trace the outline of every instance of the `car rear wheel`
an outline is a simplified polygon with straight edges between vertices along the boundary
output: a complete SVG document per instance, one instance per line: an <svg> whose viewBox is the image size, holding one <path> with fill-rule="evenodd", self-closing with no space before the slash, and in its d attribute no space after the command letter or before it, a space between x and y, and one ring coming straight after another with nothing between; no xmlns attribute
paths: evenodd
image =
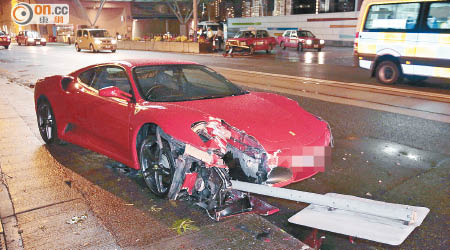
<svg viewBox="0 0 450 250"><path fill-rule="evenodd" d="M51 144L53 142L57 139L57 130L56 123L53 111L50 104L47 100L41 100L38 105L37 110L37 120L40 134L42 138L47 144Z"/></svg>
<svg viewBox="0 0 450 250"><path fill-rule="evenodd" d="M165 197L169 191L174 175L175 164L168 144L164 141L160 142L163 144L161 148L155 135L149 135L141 144L139 155L141 172L145 182L151 192L160 197Z"/></svg>
<svg viewBox="0 0 450 250"><path fill-rule="evenodd" d="M114 53L117 51L115 49L110 51L112 51L112 53Z"/></svg>
<svg viewBox="0 0 450 250"><path fill-rule="evenodd" d="M249 47L249 51L250 55L253 55L255 51L254 47L252 45Z"/></svg>
<svg viewBox="0 0 450 250"><path fill-rule="evenodd" d="M320 52L321 52L321 48L318 48L317 51Z"/></svg>
<svg viewBox="0 0 450 250"><path fill-rule="evenodd" d="M77 42L75 45L75 47L77 52L80 52L81 50Z"/></svg>
<svg viewBox="0 0 450 250"><path fill-rule="evenodd" d="M282 47L283 51L284 49L285 51L286 47L284 42L281 42L280 47Z"/></svg>
<svg viewBox="0 0 450 250"><path fill-rule="evenodd" d="M267 54L271 53L272 49L273 51L273 46L271 45L269 45L269 47L266 51Z"/></svg>
<svg viewBox="0 0 450 250"><path fill-rule="evenodd" d="M393 84L400 83L402 79L402 74L400 69L398 65L392 61L388 60L385 60L378 64L378 65L376 69L376 77L377 79L380 83L392 85Z"/></svg>
<svg viewBox="0 0 450 250"><path fill-rule="evenodd" d="M96 51L93 45L91 43L90 46L90 51L93 53L97 52Z"/></svg>
<svg viewBox="0 0 450 250"><path fill-rule="evenodd" d="M6 49L10 48L9 47L9 45L3 47Z"/></svg>

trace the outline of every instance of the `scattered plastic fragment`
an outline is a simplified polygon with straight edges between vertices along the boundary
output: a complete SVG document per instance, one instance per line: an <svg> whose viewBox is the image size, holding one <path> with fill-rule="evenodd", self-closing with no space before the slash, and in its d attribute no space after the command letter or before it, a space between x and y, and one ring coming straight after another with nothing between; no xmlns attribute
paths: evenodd
<svg viewBox="0 0 450 250"><path fill-rule="evenodd" d="M378 180L378 183L382 183L382 180Z"/></svg>
<svg viewBox="0 0 450 250"><path fill-rule="evenodd" d="M361 154L364 154L364 152L361 152Z"/></svg>
<svg viewBox="0 0 450 250"><path fill-rule="evenodd" d="M75 224L80 223L86 220L87 218L87 214L84 214L80 216L75 216L71 218L72 219L66 222L68 224Z"/></svg>
<svg viewBox="0 0 450 250"><path fill-rule="evenodd" d="M352 236L349 236L349 240L351 244L355 244L355 243Z"/></svg>
<svg viewBox="0 0 450 250"><path fill-rule="evenodd" d="M162 210L163 209L156 206L157 205L152 205L150 209L149 208L150 212L158 212Z"/></svg>
<svg viewBox="0 0 450 250"><path fill-rule="evenodd" d="M345 157L342 158L345 162L346 158Z"/></svg>
<svg viewBox="0 0 450 250"><path fill-rule="evenodd" d="M180 235L188 231L188 230L197 231L200 229L196 226L191 223L195 222L190 219L179 219L174 222L171 229L176 230L179 235Z"/></svg>
<svg viewBox="0 0 450 250"><path fill-rule="evenodd" d="M44 225L42 225L38 227L40 230L45 231L46 230L46 226Z"/></svg>
<svg viewBox="0 0 450 250"><path fill-rule="evenodd" d="M301 249L302 250L312 249L307 245L303 245Z"/></svg>
<svg viewBox="0 0 450 250"><path fill-rule="evenodd" d="M128 203L123 205L127 206L134 206L134 204L130 203Z"/></svg>
<svg viewBox="0 0 450 250"><path fill-rule="evenodd" d="M400 163L398 162L397 161L396 165L400 166Z"/></svg>
<svg viewBox="0 0 450 250"><path fill-rule="evenodd" d="M367 191L366 196L372 197L372 195L369 191L368 193Z"/></svg>

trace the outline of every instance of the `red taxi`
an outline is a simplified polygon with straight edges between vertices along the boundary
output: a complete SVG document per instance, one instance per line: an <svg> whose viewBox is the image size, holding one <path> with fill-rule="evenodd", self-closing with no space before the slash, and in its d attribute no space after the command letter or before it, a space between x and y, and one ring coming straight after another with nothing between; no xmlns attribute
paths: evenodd
<svg viewBox="0 0 450 250"><path fill-rule="evenodd" d="M315 49L320 52L325 45L325 41L321 39L316 38L310 31L304 30L286 30L283 35L277 38L278 43L284 50L288 47L297 48L298 51L302 51L305 49Z"/></svg>
<svg viewBox="0 0 450 250"><path fill-rule="evenodd" d="M277 43L275 38L270 36L266 30L245 30L243 31L239 31L234 37L227 40L225 46L225 53L224 55L228 54L232 54L234 52L242 52L246 53L251 54L258 50L265 50L268 54L275 47Z"/></svg>
<svg viewBox="0 0 450 250"><path fill-rule="evenodd" d="M28 46L29 45L40 45L45 46L47 41L46 40L45 38L41 37L40 33L39 33L36 31L20 31L18 35L16 37L17 42L19 46L23 44L24 45Z"/></svg>
<svg viewBox="0 0 450 250"><path fill-rule="evenodd" d="M6 49L8 49L11 42L11 40L10 36L5 33L6 32L0 31L0 46L2 46Z"/></svg>

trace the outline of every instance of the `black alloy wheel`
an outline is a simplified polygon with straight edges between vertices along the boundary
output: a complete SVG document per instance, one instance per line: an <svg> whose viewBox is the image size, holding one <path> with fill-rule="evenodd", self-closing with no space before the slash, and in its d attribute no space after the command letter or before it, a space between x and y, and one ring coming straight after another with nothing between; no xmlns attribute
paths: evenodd
<svg viewBox="0 0 450 250"><path fill-rule="evenodd" d="M398 65L392 61L388 60L387 60L380 62L376 69L376 72L375 72L377 80L381 83L391 85L398 83L400 83L402 79L402 74L400 69Z"/></svg>
<svg viewBox="0 0 450 250"><path fill-rule="evenodd" d="M75 45L75 47L77 52L80 52L81 50L77 42Z"/></svg>
<svg viewBox="0 0 450 250"><path fill-rule="evenodd" d="M139 156L141 171L145 182L151 192L160 197L166 197L172 183L175 168L175 164L168 145L166 142L163 142L163 146L161 149L157 141L156 135L149 135L142 143L140 149Z"/></svg>
<svg viewBox="0 0 450 250"><path fill-rule="evenodd" d="M40 134L43 140L48 144L50 144L54 142L57 138L57 130L55 118L54 114L49 102L47 100L43 100L39 102L37 109L37 120Z"/></svg>

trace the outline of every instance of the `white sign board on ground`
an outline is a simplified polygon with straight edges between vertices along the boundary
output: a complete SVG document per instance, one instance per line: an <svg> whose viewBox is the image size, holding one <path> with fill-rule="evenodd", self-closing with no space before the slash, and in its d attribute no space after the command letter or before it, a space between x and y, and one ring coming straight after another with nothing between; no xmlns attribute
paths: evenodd
<svg viewBox="0 0 450 250"><path fill-rule="evenodd" d="M340 209L330 209L329 207L316 205L312 204L307 207L287 220L291 223L337 233L374 241L391 245L400 245L416 227L420 226L430 210L424 207L416 207L398 204L389 203L356 197L352 196L333 193L329 193L325 195L331 198L341 198L351 200L356 200L370 205L379 206L385 206L393 209L403 209L407 208L412 209L416 212L416 217L414 222L408 225L404 221L349 211Z"/></svg>

